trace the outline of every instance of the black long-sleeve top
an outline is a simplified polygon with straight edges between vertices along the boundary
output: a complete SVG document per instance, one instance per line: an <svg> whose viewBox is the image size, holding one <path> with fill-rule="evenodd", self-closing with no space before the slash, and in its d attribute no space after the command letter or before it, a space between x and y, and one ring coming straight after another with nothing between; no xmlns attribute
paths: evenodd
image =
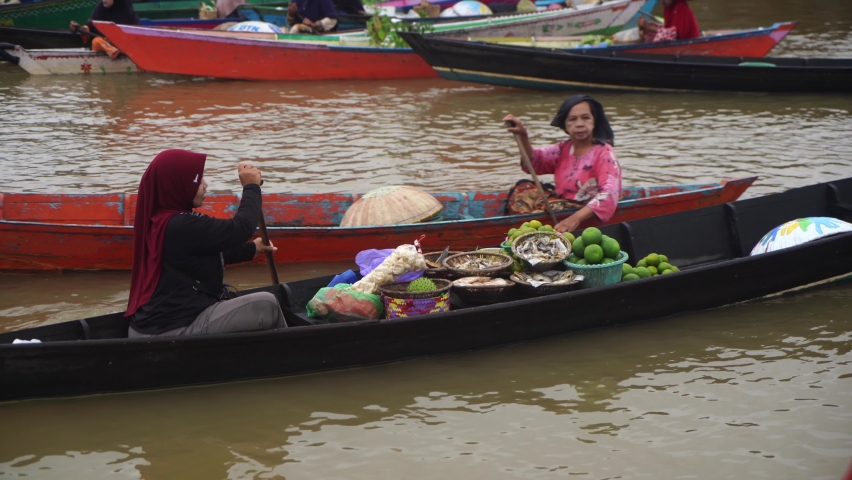
<svg viewBox="0 0 852 480"><path fill-rule="evenodd" d="M169 220L163 242L162 262L172 268L163 267L156 289L151 299L144 305L140 307L130 320L130 326L137 332L148 334L157 334L191 324L201 312L219 300L210 293L220 294L223 288L224 265L252 260L256 252L255 244L249 241L258 225L261 212L261 191L259 185L251 184L244 187L240 205L233 219L217 219L195 212L187 212L175 215ZM202 288L194 289L191 280L200 281Z"/></svg>

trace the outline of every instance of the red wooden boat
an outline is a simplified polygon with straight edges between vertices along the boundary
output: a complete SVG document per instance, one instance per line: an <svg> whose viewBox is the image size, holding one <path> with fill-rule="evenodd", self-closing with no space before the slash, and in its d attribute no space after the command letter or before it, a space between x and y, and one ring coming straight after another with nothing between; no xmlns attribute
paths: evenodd
<svg viewBox="0 0 852 480"><path fill-rule="evenodd" d="M618 46L610 47L614 50L635 53L693 55L743 57L763 57L796 26L795 22L774 23L771 27L740 31L723 31L713 32L698 38L665 42Z"/></svg>
<svg viewBox="0 0 852 480"><path fill-rule="evenodd" d="M472 249L479 245L496 245L502 242L507 230L533 218L551 224L546 214L503 216L507 192L433 193L444 206L441 221L415 224L371 227L337 227L346 210L359 196L351 194L265 194L263 208L271 241L281 247L275 254L275 261L287 263L334 261L352 261L359 251L371 248L392 248L425 235L424 248L438 250L448 245L454 250ZM131 267L133 224L136 194L57 195L0 193L0 271L99 269L123 270ZM751 177L708 184L624 189L617 211L609 223L615 223L731 202L737 199L757 178ZM240 202L238 195L209 195L201 212L217 217L230 218ZM592 220L581 227L601 224Z"/></svg>
<svg viewBox="0 0 852 480"><path fill-rule="evenodd" d="M115 24L108 22L97 22L97 29L142 69L153 72L238 79L263 80L362 79L386 79L438 77L437 73L411 49L346 47L329 44L314 44L282 40L238 37L231 35L211 35L205 32L185 32Z"/></svg>
<svg viewBox="0 0 852 480"><path fill-rule="evenodd" d="M588 48L597 51L632 53L742 57L764 57L796 26L796 22L782 22L771 26L745 30L729 30L709 31L699 38L653 43L622 44L602 47L573 48L567 45L577 42L578 37L567 37L505 38L496 38L469 36L460 39L517 46L534 46L538 48L546 48L563 49L570 52L577 50L582 51ZM447 33L443 38L456 38Z"/></svg>

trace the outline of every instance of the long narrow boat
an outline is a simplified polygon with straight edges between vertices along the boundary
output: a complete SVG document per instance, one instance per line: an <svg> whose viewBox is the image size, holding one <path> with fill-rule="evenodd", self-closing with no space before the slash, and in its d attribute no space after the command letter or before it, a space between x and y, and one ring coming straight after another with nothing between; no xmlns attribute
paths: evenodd
<svg viewBox="0 0 852 480"><path fill-rule="evenodd" d="M238 36L228 32L162 30L135 26L117 25L107 22L96 22L98 29L115 45L142 69L153 72L224 78L258 80L367 79L426 78L438 76L420 57L407 48L379 48L366 46L369 39L363 34L346 37L300 36L275 35L275 41L267 36ZM532 14L493 18L486 21L461 22L436 25L435 31L475 31L485 36L498 31L502 34L511 34L510 24L517 34L529 35L551 22L565 18L562 12L543 12ZM617 0L579 12L585 15L604 15L605 10L624 7L618 12L624 13L624 21L612 18L622 24L629 18L629 7L638 9L645 0ZM600 29L609 28L607 23L600 23ZM308 69L299 67L307 64L313 65ZM588 28L596 28L593 20Z"/></svg>
<svg viewBox="0 0 852 480"><path fill-rule="evenodd" d="M228 32L191 31L174 31L114 24L107 22L96 22L98 30L142 69L151 72L252 80L376 79L421 78L437 77L435 71L410 49L348 47L337 46L327 39L321 44L261 38L276 34L234 35Z"/></svg>
<svg viewBox="0 0 852 480"><path fill-rule="evenodd" d="M442 221L413 224L367 227L337 227L346 211L360 196L349 194L326 194L304 195L264 194L264 212L270 237L275 244L288 245L275 253L276 262L289 263L350 260L360 251L371 248L387 248L410 242L424 232L434 245L449 245L455 250L502 242L508 229L535 218L549 222L544 214L504 215L507 196L505 192L438 193L432 195L443 204ZM131 267L133 224L136 194L56 195L6 193L0 196L0 270L127 269ZM713 184L625 189L611 222L627 221L734 201L753 183L756 176ZM202 212L219 218L230 218L238 206L240 197L234 195L208 195Z"/></svg>
<svg viewBox="0 0 852 480"><path fill-rule="evenodd" d="M66 396L184 386L299 374L389 362L420 356L452 353L639 321L745 301L852 276L852 233L839 234L782 250L749 257L752 247L771 229L793 219L823 215L852 221L852 177L752 199L602 227L603 233L617 239L632 259L664 251L672 262L682 267L679 273L534 298L515 296L497 304L469 308L451 293L452 311L398 319L315 325L305 313L306 302L331 280L330 276L261 288L277 296L290 328L271 331L217 335L127 339L128 324L122 312L0 334L0 400ZM11 344L16 339L39 339L42 343Z"/></svg>
<svg viewBox="0 0 852 480"><path fill-rule="evenodd" d="M600 52L640 53L653 54L719 56L748 57L764 57L796 26L796 22L783 22L767 27L737 31L708 31L700 38L653 43L618 44L605 47L583 47L583 49L593 48ZM514 46L524 46L548 49L572 50L578 48L582 38L541 37L525 38L510 37L498 38L469 37L467 40Z"/></svg>
<svg viewBox="0 0 852 480"><path fill-rule="evenodd" d="M139 71L135 64L126 56L122 56L114 60L104 53L92 51L84 48L70 49L40 49L28 50L17 46L12 53L20 59L18 65L29 73L35 75L65 74L130 73L135 73Z"/></svg>
<svg viewBox="0 0 852 480"><path fill-rule="evenodd" d="M819 93L852 91L852 59L826 58L720 57L640 54L598 50L593 48L570 51L498 45L488 43L425 37L416 33L399 33L443 78L496 85L555 90L583 90L604 89L627 90L670 90Z"/></svg>

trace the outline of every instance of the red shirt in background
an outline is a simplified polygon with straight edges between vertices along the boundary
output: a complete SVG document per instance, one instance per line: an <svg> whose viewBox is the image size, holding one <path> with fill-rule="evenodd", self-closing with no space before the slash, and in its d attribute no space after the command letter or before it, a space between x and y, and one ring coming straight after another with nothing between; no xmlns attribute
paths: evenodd
<svg viewBox="0 0 852 480"><path fill-rule="evenodd" d="M674 0L673 4L664 8L664 12L665 28L676 27L676 39L688 39L700 37L701 35L697 21L691 9L685 0Z"/></svg>

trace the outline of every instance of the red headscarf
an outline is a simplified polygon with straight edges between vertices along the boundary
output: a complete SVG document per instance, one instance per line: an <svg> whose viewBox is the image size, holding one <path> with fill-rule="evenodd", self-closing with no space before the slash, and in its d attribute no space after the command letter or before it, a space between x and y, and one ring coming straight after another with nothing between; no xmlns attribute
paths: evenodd
<svg viewBox="0 0 852 480"><path fill-rule="evenodd" d="M676 27L677 33L677 39L688 39L701 37L701 33L696 19L691 9L685 0L675 0L672 4L664 8L664 19L666 28Z"/></svg>
<svg viewBox="0 0 852 480"><path fill-rule="evenodd" d="M131 316L143 305L149 301L155 291L162 268L161 262L164 236L169 219L175 214L192 211L194 199L202 180L207 155L183 150L174 149L161 152L152 161L143 175L139 185L134 225L133 261L129 301L125 316Z"/></svg>

